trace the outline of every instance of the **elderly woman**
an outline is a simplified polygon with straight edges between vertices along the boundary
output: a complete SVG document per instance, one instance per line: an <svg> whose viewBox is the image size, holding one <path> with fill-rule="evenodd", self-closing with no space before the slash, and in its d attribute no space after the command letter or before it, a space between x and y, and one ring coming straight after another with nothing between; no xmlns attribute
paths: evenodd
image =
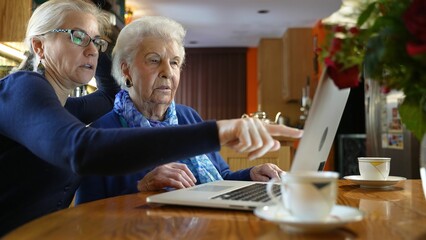
<svg viewBox="0 0 426 240"><path fill-rule="evenodd" d="M90 126L98 128L137 128L141 127L152 128L200 123L202 119L196 111L184 105L175 104L174 99L176 91L179 85L181 69L185 58L184 41L185 31L180 24L168 18L157 16L146 16L132 22L120 32L113 53L113 74L123 89L116 96L113 110L95 122ZM167 188L184 188L199 184L223 179L232 180L244 180L267 181L273 178L279 178L279 173L283 171L274 164L265 164L234 172L230 171L229 167L218 152L210 152L171 163L151 168L130 175L105 177L89 176L84 178L77 193L76 204L138 191L149 191ZM159 148L167 149L172 146L160 143Z"/></svg>
<svg viewBox="0 0 426 240"><path fill-rule="evenodd" d="M171 128L99 129L88 127L80 120L85 118L85 110L78 116L72 115L64 106L68 101L68 97L73 89L89 82L95 74L99 53L106 50L108 44L102 37L106 26L109 25L108 16L95 6L83 0L51 0L42 4L34 12L28 24L26 39L31 54L35 58L30 58L34 71L18 71L0 80L0 187L1 191L0 204L0 236L16 227L43 215L68 207L80 182L80 175L87 174L109 175L130 173L157 164L163 164L218 150L221 145L228 145L238 151L248 152L252 159L278 147L278 143L272 139L271 135L298 135L296 130L273 126L264 126L258 121L241 119L205 122L198 124ZM74 101L84 107L90 107L82 101Z"/></svg>

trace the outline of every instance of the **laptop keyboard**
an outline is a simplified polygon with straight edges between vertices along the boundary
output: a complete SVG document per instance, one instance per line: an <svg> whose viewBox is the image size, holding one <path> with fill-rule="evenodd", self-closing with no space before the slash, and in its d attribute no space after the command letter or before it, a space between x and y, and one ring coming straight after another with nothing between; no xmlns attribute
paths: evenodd
<svg viewBox="0 0 426 240"><path fill-rule="evenodd" d="M233 200L247 201L262 202L267 202L271 200L268 195L266 191L266 184L256 183L251 185L219 195L215 197L212 199ZM281 195L280 189L280 185L274 184L272 188L273 193L277 196Z"/></svg>

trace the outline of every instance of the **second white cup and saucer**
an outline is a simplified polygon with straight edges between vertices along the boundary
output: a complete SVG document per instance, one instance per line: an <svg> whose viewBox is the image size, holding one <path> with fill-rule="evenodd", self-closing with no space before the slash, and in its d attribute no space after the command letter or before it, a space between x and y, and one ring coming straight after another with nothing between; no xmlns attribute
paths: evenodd
<svg viewBox="0 0 426 240"><path fill-rule="evenodd" d="M259 207L254 210L254 214L263 219L279 224L282 229L289 232L319 232L328 231L342 226L350 222L359 221L363 219L363 214L359 209L347 206L336 205L338 172L293 172L291 173L283 173L280 180L271 180L267 186L267 192L275 204ZM281 197L275 196L272 192L272 186L278 181L280 182L281 192Z"/></svg>
<svg viewBox="0 0 426 240"><path fill-rule="evenodd" d="M360 175L355 175L345 176L344 179L349 180L355 184L359 184L361 188L388 188L397 183L406 179L405 177L393 176L389 176L390 168L390 158L376 157L359 157L358 159Z"/></svg>
<svg viewBox="0 0 426 240"><path fill-rule="evenodd" d="M329 231L343 226L351 222L361 221L363 218L363 213L359 209L351 207L339 205L335 205L331 210L330 214L326 218L322 220L312 221L307 221L299 219L294 217L288 212L281 207L277 205L272 205L270 206L265 206L256 208L254 212L255 215L263 219L279 224L282 229L288 232L302 232L306 233L321 232Z"/></svg>

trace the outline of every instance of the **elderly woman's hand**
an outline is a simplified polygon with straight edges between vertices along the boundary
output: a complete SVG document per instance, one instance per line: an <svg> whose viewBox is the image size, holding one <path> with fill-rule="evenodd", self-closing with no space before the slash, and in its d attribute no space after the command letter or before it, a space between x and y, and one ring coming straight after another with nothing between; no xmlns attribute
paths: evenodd
<svg viewBox="0 0 426 240"><path fill-rule="evenodd" d="M282 125L277 125L267 124L256 118L240 118L242 119L223 120L217 121L219 132L219 138L221 145L225 145L239 152L248 152L248 158L252 160L261 156L268 152L277 150L280 146L279 142L271 137L274 136L283 136L297 138L301 138L303 131L298 129L292 128Z"/></svg>
<svg viewBox="0 0 426 240"><path fill-rule="evenodd" d="M265 164L258 165L254 167L250 170L250 177L252 181L259 181L264 182L268 181L273 178L280 178L280 173L283 172L277 165L269 163L265 163Z"/></svg>
<svg viewBox="0 0 426 240"><path fill-rule="evenodd" d="M137 188L140 191L153 191L162 189L166 187L169 187L178 189L190 187L195 185L196 181L195 177L185 164L179 163L171 163L163 165L157 167L150 172L142 179L138 181Z"/></svg>

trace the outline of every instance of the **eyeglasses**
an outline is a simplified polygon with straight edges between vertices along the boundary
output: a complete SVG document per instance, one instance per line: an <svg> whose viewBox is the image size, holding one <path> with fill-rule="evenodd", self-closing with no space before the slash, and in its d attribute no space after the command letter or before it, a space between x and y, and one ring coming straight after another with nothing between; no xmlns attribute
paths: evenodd
<svg viewBox="0 0 426 240"><path fill-rule="evenodd" d="M91 42L93 42L98 51L104 52L106 51L108 46L108 42L102 38L96 37L93 39L85 32L81 30L63 29L55 29L50 31L50 32L54 32L59 33L57 32L69 33L71 38L72 43L76 44L76 45L84 47L88 46Z"/></svg>

